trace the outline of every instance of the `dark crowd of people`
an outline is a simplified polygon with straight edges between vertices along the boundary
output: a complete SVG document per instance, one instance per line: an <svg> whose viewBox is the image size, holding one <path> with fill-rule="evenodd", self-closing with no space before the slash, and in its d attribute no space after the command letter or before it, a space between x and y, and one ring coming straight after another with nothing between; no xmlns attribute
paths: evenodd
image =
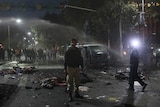
<svg viewBox="0 0 160 107"><path fill-rule="evenodd" d="M13 60L20 61L39 61L52 60L56 59L56 57L58 50L56 49L35 49L33 48L29 49L31 48L21 49L6 49L2 47L0 49L0 60L3 61L15 61Z"/></svg>

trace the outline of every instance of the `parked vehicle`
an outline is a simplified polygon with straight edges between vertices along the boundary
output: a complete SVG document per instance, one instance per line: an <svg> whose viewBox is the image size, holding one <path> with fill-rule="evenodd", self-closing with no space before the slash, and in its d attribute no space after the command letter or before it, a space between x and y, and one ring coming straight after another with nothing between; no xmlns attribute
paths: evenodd
<svg viewBox="0 0 160 107"><path fill-rule="evenodd" d="M84 61L84 66L88 68L96 68L107 67L110 60L110 55L108 50L104 45L100 44L90 43L86 43L88 44L78 45L77 46L81 51ZM67 46L66 50L68 50L70 47L71 46Z"/></svg>
<svg viewBox="0 0 160 107"><path fill-rule="evenodd" d="M85 44L81 46L81 50L83 55L84 61L85 66L89 68L98 68L108 66L109 60L110 60L110 56L109 52L105 46L101 44Z"/></svg>

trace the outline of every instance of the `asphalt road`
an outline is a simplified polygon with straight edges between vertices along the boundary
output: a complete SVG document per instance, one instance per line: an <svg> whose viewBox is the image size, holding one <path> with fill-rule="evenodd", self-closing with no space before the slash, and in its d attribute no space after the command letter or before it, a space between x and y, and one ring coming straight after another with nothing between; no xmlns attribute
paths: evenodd
<svg viewBox="0 0 160 107"><path fill-rule="evenodd" d="M160 87L159 89L160 81L160 74L159 70L152 71L152 72L148 74L146 79L145 82L149 84L148 85L145 91L146 92L141 92L141 87L136 81L135 84L135 90L134 92L126 90L128 86L128 80L126 79L117 79L116 80L115 75L118 70L126 70L124 69L118 69L112 68L105 70L106 69L100 70L86 70L86 74L93 80L92 82L88 82L84 84L81 84L80 91L80 93L86 98L82 99L76 99L68 105L71 107L154 107L159 107L160 103ZM52 66L48 65L42 65L40 66L36 66L38 69L38 71L32 74L24 74L20 75L16 74L7 74L3 76L0 77L0 83L1 83L0 87L2 86L4 87L2 84L9 85L5 87L8 87L9 87L7 93L8 96L6 100L3 100L3 106L1 107L59 107L68 106L66 105L65 105L67 101L67 95L64 90L65 90L65 86L56 86L52 89L50 89L42 88L37 81L43 77L56 76L62 76L63 79L63 66L61 65L56 65ZM0 67L1 69L9 67L10 68L16 64L14 63L9 63ZM34 66L31 64L24 64L20 64L20 66L26 66L24 67ZM2 89L0 93L3 93Z"/></svg>

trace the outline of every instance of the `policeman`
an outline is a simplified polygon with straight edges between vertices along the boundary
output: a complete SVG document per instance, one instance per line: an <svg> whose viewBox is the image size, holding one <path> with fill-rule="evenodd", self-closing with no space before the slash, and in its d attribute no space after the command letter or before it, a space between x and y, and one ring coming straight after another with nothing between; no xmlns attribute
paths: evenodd
<svg viewBox="0 0 160 107"><path fill-rule="evenodd" d="M73 91L75 91L75 97L78 98L82 98L84 97L80 96L78 88L80 84L80 72L83 68L83 59L81 54L81 50L80 52L79 48L76 47L77 41L76 39L72 39L70 44L71 46L65 53L64 60L65 58L64 65L64 69L67 74L67 90L69 94L69 99L68 99L70 103L73 100L72 95Z"/></svg>

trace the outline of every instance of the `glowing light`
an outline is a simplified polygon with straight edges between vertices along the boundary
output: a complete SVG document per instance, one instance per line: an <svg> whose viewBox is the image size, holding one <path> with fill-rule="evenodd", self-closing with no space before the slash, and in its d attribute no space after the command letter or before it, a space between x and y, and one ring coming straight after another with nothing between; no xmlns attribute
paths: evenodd
<svg viewBox="0 0 160 107"><path fill-rule="evenodd" d="M17 19L16 21L17 23L21 23L23 21L21 19Z"/></svg>
<svg viewBox="0 0 160 107"><path fill-rule="evenodd" d="M31 32L28 32L28 35L31 35Z"/></svg>
<svg viewBox="0 0 160 107"><path fill-rule="evenodd" d="M122 53L125 55L127 55L127 52L125 51Z"/></svg>
<svg viewBox="0 0 160 107"><path fill-rule="evenodd" d="M135 39L131 41L131 47L135 48L139 48L140 46L140 41L136 39Z"/></svg>

